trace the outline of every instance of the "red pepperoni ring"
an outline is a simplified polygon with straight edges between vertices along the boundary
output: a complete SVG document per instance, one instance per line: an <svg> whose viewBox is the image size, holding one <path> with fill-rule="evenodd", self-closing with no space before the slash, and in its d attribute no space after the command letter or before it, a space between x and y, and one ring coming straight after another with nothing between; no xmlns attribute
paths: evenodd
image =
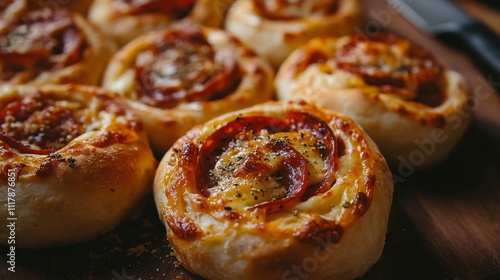
<svg viewBox="0 0 500 280"><path fill-rule="evenodd" d="M56 70L75 63L81 59L86 48L86 44L83 36L72 20L69 12L62 10L52 11L47 9L45 10L39 10L27 13L21 18L10 22L0 35L0 58L5 64L0 80L7 80L13 76L18 72L30 69L35 69L39 72L50 70Z"/></svg>
<svg viewBox="0 0 500 280"><path fill-rule="evenodd" d="M137 83L136 90L142 102L149 105L164 108L170 108L183 101L187 102L219 99L234 90L240 82L241 74L234 56L228 52L222 52L216 53L199 29L191 30L174 30L165 34L151 49L156 59L144 65L136 65L136 77Z"/></svg>
<svg viewBox="0 0 500 280"><path fill-rule="evenodd" d="M23 153L44 154L49 154L63 147L70 141L79 136L82 132L83 126L78 121L70 109L56 104L51 100L39 98L27 98L11 103L0 112L0 128L1 132L0 139L1 140ZM37 146L37 149L31 148L28 144Z"/></svg>
<svg viewBox="0 0 500 280"><path fill-rule="evenodd" d="M421 48L411 44L408 47L398 48L406 51L402 54L395 52L393 46L405 46L407 42L392 35L378 34L369 37L361 35L356 35L351 37L349 42L338 49L334 59L338 68L360 76L368 85L377 86L381 87L384 93L388 93L397 94L408 100L412 100L423 103L430 106L436 106L440 104L442 100L442 96L439 82L444 70L444 68L432 57L430 53ZM387 70L386 67L390 64L392 59L400 61L400 66L396 69Z"/></svg>
<svg viewBox="0 0 500 280"><path fill-rule="evenodd" d="M266 147L274 151L279 151L285 154L284 161L280 164L278 168L281 177L280 184L287 186L288 191L286 197L278 200L263 202L249 208L249 209L260 208L264 208L268 210L277 209L281 208L288 203L295 201L304 194L308 187L307 161L300 153L283 141L273 141Z"/></svg>
<svg viewBox="0 0 500 280"><path fill-rule="evenodd" d="M222 127L209 136L200 149L198 157L199 174L198 189L204 195L209 197L209 191L216 183L210 175L220 156L227 148L234 139L243 140L248 140L265 130L270 134L281 132L296 132L308 130L318 139L317 146L326 165L325 180L321 183L313 185L308 183L307 164L307 159L290 145L286 140L276 139L272 140L265 148L270 151L279 151L284 159L277 168L281 178L278 182L287 187L287 193L285 197L277 200L265 202L255 205L249 208L264 208L268 210L282 207L298 199L305 200L314 195L328 190L335 181L333 174L336 168L336 144L335 137L329 126L315 116L302 112L292 112L281 118L257 116L253 117L238 118Z"/></svg>
<svg viewBox="0 0 500 280"><path fill-rule="evenodd" d="M288 114L288 118L287 118L292 126L295 126L297 131L303 129L313 131L315 136L319 139L319 143L318 148L322 157L325 162L327 167L326 178L321 184L314 186L309 186L305 194L301 199L306 199L318 193L326 192L335 182L335 177L332 175L336 168L337 152L338 147L333 132L327 124L317 117L310 114L295 112Z"/></svg>

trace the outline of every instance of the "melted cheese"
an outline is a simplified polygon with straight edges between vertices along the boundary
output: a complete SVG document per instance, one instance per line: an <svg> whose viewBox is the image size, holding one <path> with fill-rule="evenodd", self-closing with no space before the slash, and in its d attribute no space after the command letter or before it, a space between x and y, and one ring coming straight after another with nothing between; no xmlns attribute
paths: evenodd
<svg viewBox="0 0 500 280"><path fill-rule="evenodd" d="M303 79L307 81L311 81L312 85L316 87L319 86L325 86L332 89L357 88L366 85L362 78L357 75L351 73L346 71L338 71L336 65L332 65L332 63L326 63L324 64L318 64L312 65L305 70L301 75L300 79Z"/></svg>
<svg viewBox="0 0 500 280"><path fill-rule="evenodd" d="M288 192L287 187L280 183L280 175L278 170L285 159L284 153L266 148L266 144L274 139L284 140L307 160L308 184L320 183L325 177L325 163L321 156L317 146L318 139L314 137L310 131L276 133L271 135L264 130L260 134L247 141L234 140L222 154L219 158L213 170L213 175L218 184L210 190L210 199L217 204L223 204L234 209L242 210L248 207L262 203L281 199L286 197Z"/></svg>
<svg viewBox="0 0 500 280"><path fill-rule="evenodd" d="M324 16L333 13L337 10L337 1L333 0L263 0L262 3L263 7L269 15L273 16L277 18L307 18L317 16Z"/></svg>

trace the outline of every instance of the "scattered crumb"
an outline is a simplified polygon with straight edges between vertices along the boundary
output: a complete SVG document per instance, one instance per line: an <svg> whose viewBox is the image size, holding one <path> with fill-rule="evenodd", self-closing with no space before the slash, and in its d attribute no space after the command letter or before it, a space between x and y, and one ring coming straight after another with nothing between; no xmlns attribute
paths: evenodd
<svg viewBox="0 0 500 280"><path fill-rule="evenodd" d="M115 247L110 250L113 252L122 252L123 250L124 249L117 247Z"/></svg>
<svg viewBox="0 0 500 280"><path fill-rule="evenodd" d="M150 251L143 245L145 244L138 244L137 246L130 248L127 251L127 255L129 256L133 254L135 254L135 256L139 256L143 254L144 253Z"/></svg>

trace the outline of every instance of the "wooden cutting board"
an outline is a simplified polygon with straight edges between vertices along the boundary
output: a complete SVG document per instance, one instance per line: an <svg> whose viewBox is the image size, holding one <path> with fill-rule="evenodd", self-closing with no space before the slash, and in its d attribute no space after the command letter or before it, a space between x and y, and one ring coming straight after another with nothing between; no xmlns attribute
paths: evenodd
<svg viewBox="0 0 500 280"><path fill-rule="evenodd" d="M472 99L479 103L471 108L470 117L475 121L462 141L451 155L442 163L423 171L393 172L402 178L395 184L395 193L384 252L381 258L361 279L500 279L500 102L498 97L467 57L443 45L421 33L408 23L383 0L364 0L364 4L369 20L367 25L360 27L359 32L369 32L387 30L398 33L430 49L441 62L465 75L473 94ZM16 250L16 273L6 271L7 249L2 247L0 258L0 279L9 279L200 279L184 270L172 256L163 225L159 221L152 199L150 199L141 213L134 219L126 222L113 231L91 242L60 248L41 250Z"/></svg>

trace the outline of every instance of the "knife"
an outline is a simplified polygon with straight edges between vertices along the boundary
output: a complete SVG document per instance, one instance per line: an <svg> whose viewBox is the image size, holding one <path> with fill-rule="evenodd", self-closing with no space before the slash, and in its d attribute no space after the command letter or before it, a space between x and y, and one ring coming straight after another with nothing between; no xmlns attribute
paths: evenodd
<svg viewBox="0 0 500 280"><path fill-rule="evenodd" d="M496 33L449 1L447 0L386 0L389 4L403 15L407 19L422 30L455 47L462 47L475 61L477 65L481 68L491 84L496 87L500 86L500 38Z"/></svg>

